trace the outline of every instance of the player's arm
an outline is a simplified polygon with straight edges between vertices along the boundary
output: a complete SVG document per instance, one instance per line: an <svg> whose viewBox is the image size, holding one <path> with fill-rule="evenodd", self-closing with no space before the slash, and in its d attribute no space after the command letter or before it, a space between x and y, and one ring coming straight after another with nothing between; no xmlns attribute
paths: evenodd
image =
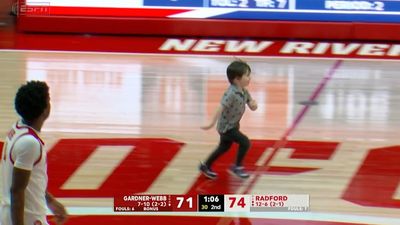
<svg viewBox="0 0 400 225"><path fill-rule="evenodd" d="M11 214L12 224L15 225L24 225L24 220L25 190L28 184L31 172L28 170L21 169L16 167L14 167L12 177L12 182L10 190L11 204Z"/></svg>
<svg viewBox="0 0 400 225"><path fill-rule="evenodd" d="M30 136L23 136L14 144L13 153L11 156L14 160L14 165L12 173L12 181L10 189L11 218L13 225L23 225L24 223L25 194L25 191L28 185L30 179L31 171L33 167L35 160L39 157L40 153L40 145L38 141L34 138Z"/></svg>
<svg viewBox="0 0 400 225"><path fill-rule="evenodd" d="M221 104L220 104L215 111L211 121L207 124L201 127L202 129L207 130L213 127L214 127L215 123L216 123L220 116L224 106Z"/></svg>
<svg viewBox="0 0 400 225"><path fill-rule="evenodd" d="M46 195L45 195L48 208L51 210L55 217L55 221L57 225L61 225L61 224L65 223L68 218L68 215L66 210L64 206L58 201L54 198L54 196L47 191L46 190Z"/></svg>

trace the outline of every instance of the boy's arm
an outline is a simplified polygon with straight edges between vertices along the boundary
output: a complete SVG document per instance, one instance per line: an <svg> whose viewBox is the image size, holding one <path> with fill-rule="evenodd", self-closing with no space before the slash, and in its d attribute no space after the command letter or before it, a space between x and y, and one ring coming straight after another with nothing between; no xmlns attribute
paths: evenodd
<svg viewBox="0 0 400 225"><path fill-rule="evenodd" d="M206 125L202 126L201 125L201 129L207 130L213 127L214 127L215 124L220 116L223 109L223 107L221 103L217 108L214 114L210 123Z"/></svg>
<svg viewBox="0 0 400 225"><path fill-rule="evenodd" d="M250 93L246 90L245 90L248 96L248 100L247 104L249 108L253 111L257 110L258 106L257 102L251 97Z"/></svg>
<svg viewBox="0 0 400 225"><path fill-rule="evenodd" d="M258 106L257 102L253 99L251 99L248 104L249 108L253 111L257 110Z"/></svg>

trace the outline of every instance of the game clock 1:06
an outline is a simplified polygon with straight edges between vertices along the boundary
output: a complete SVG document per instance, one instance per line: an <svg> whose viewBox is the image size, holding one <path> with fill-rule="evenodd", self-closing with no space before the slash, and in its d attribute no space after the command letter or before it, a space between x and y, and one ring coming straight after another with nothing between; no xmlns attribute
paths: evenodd
<svg viewBox="0 0 400 225"><path fill-rule="evenodd" d="M220 197L217 195L204 195L206 196L202 196L203 200L205 201L203 202L210 203L218 202L220 201Z"/></svg>
<svg viewBox="0 0 400 225"><path fill-rule="evenodd" d="M224 196L222 195L199 195L199 208L198 206L199 211L224 211Z"/></svg>

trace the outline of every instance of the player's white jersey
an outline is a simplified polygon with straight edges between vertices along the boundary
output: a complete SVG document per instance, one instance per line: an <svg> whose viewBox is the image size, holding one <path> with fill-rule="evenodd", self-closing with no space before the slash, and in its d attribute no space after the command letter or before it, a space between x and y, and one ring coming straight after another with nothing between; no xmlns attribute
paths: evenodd
<svg viewBox="0 0 400 225"><path fill-rule="evenodd" d="M34 129L18 121L9 132L4 143L1 162L2 170L2 182L3 186L2 191L2 206L6 207L10 206L10 190L12 182L13 167L31 171L31 173L28 185L25 191L25 212L35 215L46 215L46 208L45 191L46 193L48 179L47 174L47 167L46 152L44 148L44 143Z"/></svg>

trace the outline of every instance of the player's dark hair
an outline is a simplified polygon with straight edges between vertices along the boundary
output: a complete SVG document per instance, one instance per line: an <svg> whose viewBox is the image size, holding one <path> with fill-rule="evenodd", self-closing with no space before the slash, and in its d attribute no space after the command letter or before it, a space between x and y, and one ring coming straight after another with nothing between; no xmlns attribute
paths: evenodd
<svg viewBox="0 0 400 225"><path fill-rule="evenodd" d="M25 122L31 123L35 120L44 112L48 105L49 93L49 89L48 85L44 82L40 81L30 81L25 84L21 86L18 90L16 94L14 105L17 112L22 118Z"/></svg>
<svg viewBox="0 0 400 225"><path fill-rule="evenodd" d="M248 72L250 73L251 71L251 69L249 65L245 62L239 59L235 60L236 61L231 62L227 68L227 71L226 71L229 82L232 84L235 78L242 78L242 76Z"/></svg>

